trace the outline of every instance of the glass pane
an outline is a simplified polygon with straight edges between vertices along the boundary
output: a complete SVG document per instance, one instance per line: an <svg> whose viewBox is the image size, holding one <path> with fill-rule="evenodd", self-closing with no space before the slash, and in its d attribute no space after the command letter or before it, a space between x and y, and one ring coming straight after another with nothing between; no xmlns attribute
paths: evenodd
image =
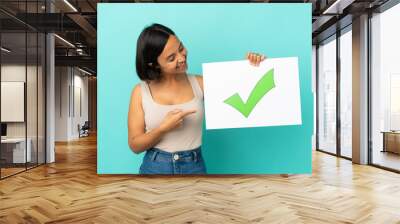
<svg viewBox="0 0 400 224"><path fill-rule="evenodd" d="M352 156L352 34L351 30L343 34L340 38L340 66L341 70L340 85L340 109L341 131L341 155L351 158Z"/></svg>
<svg viewBox="0 0 400 224"><path fill-rule="evenodd" d="M1 102L2 142L0 146L0 173L2 178L45 162L45 77L44 73L45 57L45 35L37 32L34 28L27 26L22 22L12 18L0 11L0 19L5 22L0 23L1 41L1 89L2 97ZM0 1L0 7L10 12L20 18L27 18L33 24L38 23L32 13L45 13L45 0L35 1Z"/></svg>
<svg viewBox="0 0 400 224"><path fill-rule="evenodd" d="M1 35L1 46L3 50L1 50L1 108L2 138L1 143L1 168L2 178L24 170L25 170L26 161L30 159L29 144L27 152L26 135L25 104L26 82L26 36L25 32L15 33L2 33Z"/></svg>
<svg viewBox="0 0 400 224"><path fill-rule="evenodd" d="M380 14L375 15L372 19L372 66L372 88L371 93L372 97L371 101L372 107L371 115L372 121L371 129L372 137L372 163L393 169L400 170L400 113L399 109L400 89L400 64L398 60L400 57L400 34L398 31L398 21L400 21L400 5L397 5L392 8Z"/></svg>
<svg viewBox="0 0 400 224"><path fill-rule="evenodd" d="M38 38L36 32L27 33L28 42L27 69L27 109L27 141L29 145L31 153L27 164L28 168L32 167L37 165L37 159L38 155L37 152L38 148L37 137L38 128L37 121L38 121L37 116L38 116L37 109L38 87L37 89L38 71L37 65L38 61L38 53L37 44Z"/></svg>
<svg viewBox="0 0 400 224"><path fill-rule="evenodd" d="M45 61L46 57L45 50L45 34L39 33L38 57L39 61L38 66L38 164L42 164L45 163Z"/></svg>
<svg viewBox="0 0 400 224"><path fill-rule="evenodd" d="M336 41L334 38L333 40L323 45L320 45L318 49L318 107L319 112L318 123L318 146L320 150L322 150L333 153L336 153Z"/></svg>

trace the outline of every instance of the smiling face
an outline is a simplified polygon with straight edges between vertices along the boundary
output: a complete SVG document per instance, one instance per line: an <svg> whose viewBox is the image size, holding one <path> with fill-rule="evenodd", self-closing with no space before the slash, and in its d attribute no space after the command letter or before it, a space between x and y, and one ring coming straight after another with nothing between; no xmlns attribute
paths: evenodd
<svg viewBox="0 0 400 224"><path fill-rule="evenodd" d="M166 44L161 54L158 56L157 60L160 67L161 73L162 74L179 74L186 73L187 67L186 59L187 57L187 51L180 40L175 36L174 35L170 35Z"/></svg>

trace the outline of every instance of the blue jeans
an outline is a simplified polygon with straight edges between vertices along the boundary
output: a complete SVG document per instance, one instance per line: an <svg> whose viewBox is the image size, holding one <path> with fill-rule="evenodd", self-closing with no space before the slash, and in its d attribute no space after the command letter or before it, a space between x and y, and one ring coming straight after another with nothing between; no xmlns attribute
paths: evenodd
<svg viewBox="0 0 400 224"><path fill-rule="evenodd" d="M206 174L206 169L204 161L202 155L201 151L201 147L192 150L182 151L172 153L161 150L162 149L152 148L147 150L142 163L140 167L139 174Z"/></svg>

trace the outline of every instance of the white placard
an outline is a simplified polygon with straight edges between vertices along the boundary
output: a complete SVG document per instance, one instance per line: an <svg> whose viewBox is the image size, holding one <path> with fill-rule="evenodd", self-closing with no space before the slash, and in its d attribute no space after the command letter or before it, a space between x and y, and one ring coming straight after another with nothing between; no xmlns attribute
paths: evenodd
<svg viewBox="0 0 400 224"><path fill-rule="evenodd" d="M298 57L289 57L285 58L273 58L264 60L258 67L251 65L248 60L238 61L207 63L203 64L204 95L205 109L206 129L215 129L289 125L302 125L301 110L298 61ZM258 89L254 93L253 89Z"/></svg>

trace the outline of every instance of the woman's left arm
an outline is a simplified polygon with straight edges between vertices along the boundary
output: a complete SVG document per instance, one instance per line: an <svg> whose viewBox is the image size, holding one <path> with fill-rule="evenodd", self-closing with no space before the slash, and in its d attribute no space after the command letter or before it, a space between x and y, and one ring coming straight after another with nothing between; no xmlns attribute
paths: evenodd
<svg viewBox="0 0 400 224"><path fill-rule="evenodd" d="M254 66L259 66L259 65L262 61L266 59L266 57L265 55L251 52L250 52L248 53L247 53L245 58L249 60L250 64ZM200 86L204 93L203 82L203 77L200 75L196 75L197 80Z"/></svg>

